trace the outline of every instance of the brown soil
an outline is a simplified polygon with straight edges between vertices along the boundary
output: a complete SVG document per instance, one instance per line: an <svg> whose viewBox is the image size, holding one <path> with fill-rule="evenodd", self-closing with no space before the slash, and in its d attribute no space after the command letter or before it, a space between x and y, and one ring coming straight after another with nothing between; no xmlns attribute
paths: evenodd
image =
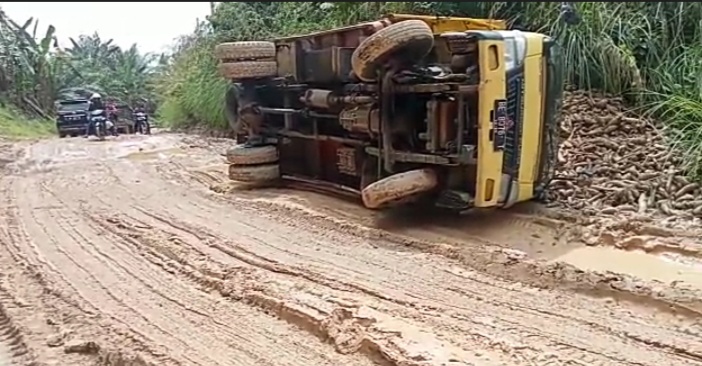
<svg viewBox="0 0 702 366"><path fill-rule="evenodd" d="M702 365L702 289L699 276L702 255L695 231L657 227L655 221L638 218L592 220L527 205L509 212L487 213L461 218L371 213L356 203L297 190L274 188L249 191L227 182L222 152L229 141L170 134L147 136L125 136L100 142L77 138L0 145L0 191L0 365L392 365L413 366L470 365ZM643 255L646 274L635 264Z"/></svg>

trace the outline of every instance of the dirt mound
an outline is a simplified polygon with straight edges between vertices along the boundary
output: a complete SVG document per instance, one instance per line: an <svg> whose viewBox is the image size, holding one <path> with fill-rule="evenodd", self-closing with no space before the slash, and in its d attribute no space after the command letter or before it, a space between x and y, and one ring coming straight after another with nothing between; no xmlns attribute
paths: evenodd
<svg viewBox="0 0 702 366"><path fill-rule="evenodd" d="M658 213L666 216L685 217L702 216L702 189L698 183L692 182L686 177L682 168L682 159L675 151L666 146L663 135L656 127L652 120L640 116L626 108L622 99L578 91L565 93L560 129L561 141L556 176L551 185L550 199L557 204L589 214Z"/></svg>

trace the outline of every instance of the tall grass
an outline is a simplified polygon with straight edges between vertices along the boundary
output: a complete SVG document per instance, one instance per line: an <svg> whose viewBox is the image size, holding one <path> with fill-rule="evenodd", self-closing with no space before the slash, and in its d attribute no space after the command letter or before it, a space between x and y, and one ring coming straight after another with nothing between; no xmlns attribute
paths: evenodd
<svg viewBox="0 0 702 366"><path fill-rule="evenodd" d="M29 118L13 107L4 107L0 105L0 137L21 138L31 138L48 136L55 132L55 126L50 120Z"/></svg>
<svg viewBox="0 0 702 366"><path fill-rule="evenodd" d="M269 39L274 36L300 33L378 18L383 13L392 11L507 19L516 28L547 33L557 37L563 48L568 84L579 88L600 90L623 96L663 121L671 143L681 148L692 173L702 173L702 62L702 3L658 2L638 3L616 2L581 2L575 4L582 21L575 26L567 26L559 18L559 3L535 2L419 2L261 3L233 2L220 4L212 16L175 56L168 75L161 79L162 89L168 89L161 110L163 118L177 124L204 123L214 127L226 127L222 109L224 84L214 70L216 64L211 55L214 44L221 41Z"/></svg>
<svg viewBox="0 0 702 366"><path fill-rule="evenodd" d="M185 52L184 56L175 61L168 73L162 76L158 89L163 100L158 112L160 119L172 126L184 126L196 124L204 124L210 127L223 129L227 126L224 114L224 107L223 98L227 84L216 72L216 60L212 57L211 52L215 44L213 40L205 39L197 43Z"/></svg>

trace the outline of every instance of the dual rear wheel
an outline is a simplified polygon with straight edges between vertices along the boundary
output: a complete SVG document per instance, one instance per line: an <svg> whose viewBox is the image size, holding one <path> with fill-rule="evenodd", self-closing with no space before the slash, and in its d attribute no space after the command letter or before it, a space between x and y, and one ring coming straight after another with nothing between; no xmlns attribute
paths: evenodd
<svg viewBox="0 0 702 366"><path fill-rule="evenodd" d="M228 175L230 180L244 183L259 184L263 184L273 182L280 178L280 171L278 161L278 149L274 146L264 146L248 147L244 145L238 145L227 150L225 155L228 165Z"/></svg>

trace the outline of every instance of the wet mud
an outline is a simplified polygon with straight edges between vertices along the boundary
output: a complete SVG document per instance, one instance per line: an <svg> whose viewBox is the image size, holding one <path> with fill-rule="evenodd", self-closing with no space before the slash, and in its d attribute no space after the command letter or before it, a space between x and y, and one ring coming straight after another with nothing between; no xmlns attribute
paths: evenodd
<svg viewBox="0 0 702 366"><path fill-rule="evenodd" d="M221 152L229 141L173 134L123 136L98 143L79 138L13 144L0 148L7 160L0 172L0 365L396 365L407 366L492 365L702 365L702 252L693 225L667 225L654 218L637 217L593 219L528 204L507 212L474 213L465 217L370 212L352 200L320 195L291 185L256 189L227 182Z"/></svg>

